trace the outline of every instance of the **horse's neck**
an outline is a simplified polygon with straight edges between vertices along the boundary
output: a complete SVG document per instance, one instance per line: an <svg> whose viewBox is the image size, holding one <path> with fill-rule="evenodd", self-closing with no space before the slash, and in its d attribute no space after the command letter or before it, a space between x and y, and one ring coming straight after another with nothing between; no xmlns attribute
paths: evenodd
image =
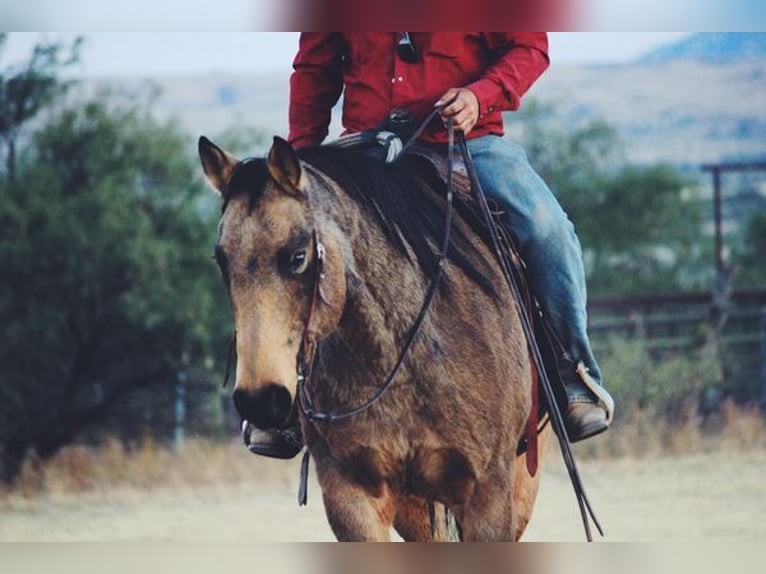
<svg viewBox="0 0 766 574"><path fill-rule="evenodd" d="M338 398L349 392L357 402L361 388L368 386L377 388L393 366L403 345L403 339L411 327L423 301L425 280L419 270L392 247L377 229L361 233L359 225L351 224L344 230L350 242L346 264L346 300L342 318L335 332L323 342L322 361L324 374L332 386L332 392Z"/></svg>
<svg viewBox="0 0 766 574"><path fill-rule="evenodd" d="M343 318L337 329L321 343L319 375L323 380L317 391L325 408L342 411L357 407L375 394L394 365L400 351L403 327L399 328L391 324L391 317L385 307L358 277L352 277Z"/></svg>
<svg viewBox="0 0 766 574"><path fill-rule="evenodd" d="M339 202L333 202L333 225L345 243L344 250L344 268L347 292L345 309L339 330L341 336L351 338L361 334L361 347L366 340L376 345L399 344L400 339L409 328L422 303L427 282L419 268L413 261L414 255L406 257L392 245L378 226L373 224L355 201L347 197ZM356 347L355 341L349 341Z"/></svg>

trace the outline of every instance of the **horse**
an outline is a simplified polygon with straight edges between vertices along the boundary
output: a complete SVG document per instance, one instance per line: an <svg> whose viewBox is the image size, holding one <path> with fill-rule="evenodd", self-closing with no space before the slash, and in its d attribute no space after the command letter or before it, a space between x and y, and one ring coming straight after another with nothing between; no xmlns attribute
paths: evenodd
<svg viewBox="0 0 766 574"><path fill-rule="evenodd" d="M441 504L454 516L464 541L518 541L529 521L539 485L540 471L531 476L518 449L532 406L532 379L529 353L512 293L504 282L477 217L458 201L441 282L393 384L373 405L371 400L394 365L438 267L445 209L444 184L433 167L407 156L387 165L361 150L325 146L296 150L277 136L266 157L240 160L202 136L199 141L199 155L206 178L223 201L215 255L230 296L236 337L236 393L242 417L259 429L285 428L298 416L305 443L313 459L328 521L338 541L389 540L392 526L406 542L433 540L433 503ZM332 420L310 419L302 410L296 368L308 339L312 346L310 376L304 387L314 409L335 412L349 411L368 401L356 415ZM542 433L539 449L544 450L547 434ZM437 527L436 539L447 536Z"/></svg>

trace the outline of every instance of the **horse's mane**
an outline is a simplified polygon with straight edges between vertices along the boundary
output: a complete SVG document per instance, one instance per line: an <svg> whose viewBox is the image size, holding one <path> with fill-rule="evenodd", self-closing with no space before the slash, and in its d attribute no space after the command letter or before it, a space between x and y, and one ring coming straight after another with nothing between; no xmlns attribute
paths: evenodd
<svg viewBox="0 0 766 574"><path fill-rule="evenodd" d="M423 160L406 156L388 164L361 150L326 146L298 149L298 157L333 180L370 215L383 231L388 240L405 256L409 256L408 245L423 273L430 278L436 273L439 254L444 232L444 202L436 198L445 194L445 185L433 167ZM448 259L459 267L489 295L494 296L495 292L487 274L491 265L459 227L452 225ZM228 186L232 194L248 190L251 208L257 202L269 178L265 160L250 159L238 169ZM473 211L456 196L455 209L478 235L486 240L486 229ZM434 194L426 193L424 186L433 190Z"/></svg>

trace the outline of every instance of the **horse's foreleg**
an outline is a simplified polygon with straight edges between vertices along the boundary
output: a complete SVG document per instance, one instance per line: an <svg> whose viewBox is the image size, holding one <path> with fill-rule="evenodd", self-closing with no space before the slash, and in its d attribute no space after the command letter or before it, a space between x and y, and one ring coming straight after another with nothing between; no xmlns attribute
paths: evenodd
<svg viewBox="0 0 766 574"><path fill-rule="evenodd" d="M411 542L425 542L431 540L431 536L430 517L427 503L421 499L415 498L406 498L399 501L397 505L393 525L398 534L406 541Z"/></svg>
<svg viewBox="0 0 766 574"><path fill-rule="evenodd" d="M327 519L338 541L390 541L390 531L394 514L394 503L391 495L373 496L366 490L350 481L334 468L330 467L317 472L321 488Z"/></svg>
<svg viewBox="0 0 766 574"><path fill-rule="evenodd" d="M397 507L393 525L395 529L404 540L410 542L445 542L458 541L458 535L448 517L446 507L439 503L434 503L433 531L431 521L431 515L428 502L414 497L400 500Z"/></svg>
<svg viewBox="0 0 766 574"><path fill-rule="evenodd" d="M465 541L512 541L516 532L516 518L513 498L514 486L514 480L513 473L498 473L475 485L473 495L468 502L455 512L460 522Z"/></svg>

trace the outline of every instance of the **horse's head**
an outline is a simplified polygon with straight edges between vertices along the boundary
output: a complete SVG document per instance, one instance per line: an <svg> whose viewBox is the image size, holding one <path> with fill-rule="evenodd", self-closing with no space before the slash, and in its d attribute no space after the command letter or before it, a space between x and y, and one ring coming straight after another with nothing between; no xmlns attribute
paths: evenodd
<svg viewBox="0 0 766 574"><path fill-rule="evenodd" d="M199 142L199 152L204 172L215 190L221 195L224 205L215 257L230 295L236 331L237 364L234 403L240 415L258 428L282 428L288 424L296 394L296 360L305 331L317 274L315 231L319 232L326 251L326 272L321 284L322 297L311 316L309 328L312 338L320 338L328 334L338 323L345 299L345 279L341 257L340 238L329 229L338 229L328 223L325 208L317 204L317 176L308 172L288 143L276 137L267 158L239 160L203 137Z"/></svg>

